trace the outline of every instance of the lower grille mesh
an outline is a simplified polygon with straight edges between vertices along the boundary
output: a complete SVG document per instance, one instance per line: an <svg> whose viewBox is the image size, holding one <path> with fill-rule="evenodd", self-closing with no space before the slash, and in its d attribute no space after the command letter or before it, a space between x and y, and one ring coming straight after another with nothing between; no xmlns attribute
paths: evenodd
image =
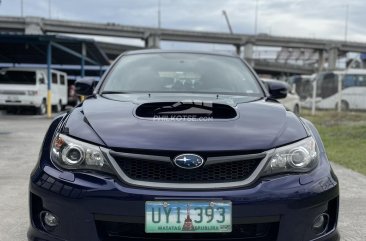
<svg viewBox="0 0 366 241"><path fill-rule="evenodd" d="M148 234L144 232L144 224L119 223L103 221L96 221L96 225L100 239L103 241L149 240L161 241L164 240L170 241L177 240L195 240L214 241L218 240L223 241L223 240L230 241L275 241L278 233L278 223L269 223L247 224L234 224L232 233L216 233L212 234L208 233L184 234L185 233L177 234Z"/></svg>

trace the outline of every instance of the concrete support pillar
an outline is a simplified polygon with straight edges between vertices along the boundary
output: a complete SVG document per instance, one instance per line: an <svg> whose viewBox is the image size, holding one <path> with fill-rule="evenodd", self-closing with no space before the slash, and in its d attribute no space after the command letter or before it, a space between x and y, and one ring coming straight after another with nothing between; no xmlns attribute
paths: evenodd
<svg viewBox="0 0 366 241"><path fill-rule="evenodd" d="M160 36L155 34L151 34L147 36L145 40L145 48L160 48Z"/></svg>
<svg viewBox="0 0 366 241"><path fill-rule="evenodd" d="M81 78L84 78L85 76L85 58L87 55L87 51L85 43L83 42L81 45L81 55L82 53L81 60L81 70L80 74ZM80 96L80 100L82 103L85 99L85 96Z"/></svg>
<svg viewBox="0 0 366 241"><path fill-rule="evenodd" d="M324 68L324 50L319 50L318 54L319 52L318 59L319 57L318 62L318 72L322 72Z"/></svg>
<svg viewBox="0 0 366 241"><path fill-rule="evenodd" d="M244 45L244 58L247 62L247 63L253 67L254 63L253 59L254 55L253 44L254 43L248 42Z"/></svg>
<svg viewBox="0 0 366 241"><path fill-rule="evenodd" d="M332 47L328 49L328 70L335 70L336 68L336 66L338 58L338 48L336 47Z"/></svg>
<svg viewBox="0 0 366 241"><path fill-rule="evenodd" d="M85 58L87 55L86 46L84 42L81 45L81 54L82 52L81 61L81 70L80 74L81 78L84 78L85 76Z"/></svg>
<svg viewBox="0 0 366 241"><path fill-rule="evenodd" d="M42 24L41 18L37 17L26 17L25 20L25 34L34 35L43 35Z"/></svg>
<svg viewBox="0 0 366 241"><path fill-rule="evenodd" d="M241 54L241 45L234 45L236 50L236 53L240 58Z"/></svg>

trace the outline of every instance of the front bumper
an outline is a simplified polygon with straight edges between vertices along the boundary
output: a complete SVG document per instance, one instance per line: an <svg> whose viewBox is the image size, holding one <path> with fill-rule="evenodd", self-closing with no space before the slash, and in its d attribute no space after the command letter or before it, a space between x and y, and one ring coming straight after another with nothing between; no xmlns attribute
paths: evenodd
<svg viewBox="0 0 366 241"><path fill-rule="evenodd" d="M305 241L314 240L335 241L340 239L336 228L338 211L338 181L328 164L322 162L322 166L311 174L291 175L261 179L253 186L240 189L217 191L179 191L155 190L130 187L111 177L98 174L76 173L61 172L51 165L46 165L36 168L32 175L30 185L30 207L31 223L28 233L28 239L33 241L40 240L59 241L63 240L74 241L86 240L91 241L109 241L128 240L132 238L139 240L230 240L234 240L271 241ZM166 200L197 199L215 200L219 199L232 201L233 209L233 232L226 235L206 235L202 234L178 235L148 235L144 233L144 217L145 201L158 200ZM330 222L325 233L317 236L311 228L315 218L326 211L330 217ZM44 209L57 215L60 223L58 227L51 229L44 228L40 220L40 213Z"/></svg>
<svg viewBox="0 0 366 241"><path fill-rule="evenodd" d="M0 98L0 108L15 107L38 107L40 106L42 102L42 98L38 98L25 96L20 96L22 97L18 97L15 99L9 99L1 97Z"/></svg>

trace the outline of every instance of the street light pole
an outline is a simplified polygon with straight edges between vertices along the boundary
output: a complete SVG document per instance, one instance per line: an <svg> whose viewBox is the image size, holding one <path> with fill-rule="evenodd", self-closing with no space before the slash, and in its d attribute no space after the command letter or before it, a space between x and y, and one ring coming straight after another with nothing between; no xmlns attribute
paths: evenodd
<svg viewBox="0 0 366 241"><path fill-rule="evenodd" d="M25 16L24 15L24 4L23 0L21 0L21 7L20 5L21 9L21 17Z"/></svg>
<svg viewBox="0 0 366 241"><path fill-rule="evenodd" d="M158 0L158 29L162 28L161 27L161 0Z"/></svg>
<svg viewBox="0 0 366 241"><path fill-rule="evenodd" d="M349 4L347 4L346 6L346 10L345 25L345 41L347 41L348 33L348 28L349 12Z"/></svg>
<svg viewBox="0 0 366 241"><path fill-rule="evenodd" d="M50 19L51 17L51 0L48 0L48 13Z"/></svg>
<svg viewBox="0 0 366 241"><path fill-rule="evenodd" d="M255 11L255 16L254 29L254 33L256 36L257 32L258 18L258 1L260 0L256 0Z"/></svg>

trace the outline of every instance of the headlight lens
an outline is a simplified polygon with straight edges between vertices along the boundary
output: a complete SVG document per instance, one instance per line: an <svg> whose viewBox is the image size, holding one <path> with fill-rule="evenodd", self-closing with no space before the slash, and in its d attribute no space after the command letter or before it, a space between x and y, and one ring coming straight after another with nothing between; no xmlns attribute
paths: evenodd
<svg viewBox="0 0 366 241"><path fill-rule="evenodd" d="M54 139L52 143L52 147L51 154L52 160L59 166L66 169L89 169L107 172L112 172L109 164L103 155L99 147L94 145L77 140L70 137L62 134L58 134Z"/></svg>
<svg viewBox="0 0 366 241"><path fill-rule="evenodd" d="M306 172L310 171L316 167L318 160L318 150L315 141L312 136L303 140L293 144L277 148L271 157L262 175L269 175L278 173L291 172Z"/></svg>

